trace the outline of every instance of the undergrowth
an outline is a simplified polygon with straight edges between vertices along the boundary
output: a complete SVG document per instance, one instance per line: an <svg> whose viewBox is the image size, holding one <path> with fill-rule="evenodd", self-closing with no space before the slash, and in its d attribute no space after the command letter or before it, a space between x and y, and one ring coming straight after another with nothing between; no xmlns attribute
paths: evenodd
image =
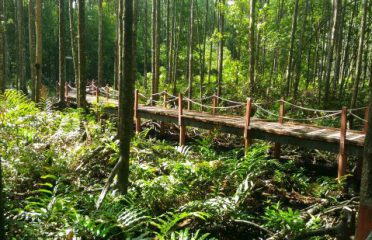
<svg viewBox="0 0 372 240"><path fill-rule="evenodd" d="M120 194L114 181L106 198L100 208L96 209L95 204L111 170L118 160L118 142L115 136L115 124L108 120L97 121L96 113L85 114L80 110L67 109L63 111L52 110L52 105L47 101L37 106L17 91L8 91L0 98L1 120L0 135L4 182L6 198L6 236L10 239L264 239L280 232L281 236L295 236L302 232L324 226L327 222L318 216L307 214L303 209L326 202L323 208L341 201L342 184L331 178L324 177L317 180L311 179L292 161L283 164L268 157L269 148L268 144L258 143L251 147L247 156L242 158L242 149L218 151L211 136L206 136L186 147L176 147L176 143L149 137L146 130L135 137L131 149L130 186L129 193L124 196ZM248 224L252 222L261 227Z"/></svg>

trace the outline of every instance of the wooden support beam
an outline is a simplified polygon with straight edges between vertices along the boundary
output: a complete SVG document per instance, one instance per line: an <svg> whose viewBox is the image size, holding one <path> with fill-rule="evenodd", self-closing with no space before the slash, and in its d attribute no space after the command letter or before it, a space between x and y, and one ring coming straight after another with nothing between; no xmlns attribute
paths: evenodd
<svg viewBox="0 0 372 240"><path fill-rule="evenodd" d="M186 126L185 128L182 117L183 113L183 97L181 93L180 92L178 99L178 123L180 131L179 136L179 145L181 146L185 145L186 130Z"/></svg>
<svg viewBox="0 0 372 240"><path fill-rule="evenodd" d="M244 136L244 141L245 155L247 155L249 147L250 139L249 133L250 127L251 109L251 98L247 98L246 107L245 121Z"/></svg>
<svg viewBox="0 0 372 240"><path fill-rule="evenodd" d="M135 125L136 129L136 133L142 132L141 131L141 119L138 113L139 99L139 93L138 89L135 90L135 94L134 111Z"/></svg>
<svg viewBox="0 0 372 240"><path fill-rule="evenodd" d="M279 123L282 124L284 123L284 99L282 96L280 100L279 118ZM277 160L278 159L280 158L281 150L281 144L279 143L275 143L274 148L274 156Z"/></svg>
<svg viewBox="0 0 372 240"><path fill-rule="evenodd" d="M214 92L212 99L212 114L215 115L216 113L217 101L217 97L215 93Z"/></svg>
<svg viewBox="0 0 372 240"><path fill-rule="evenodd" d="M339 147L338 162L338 180L342 180L341 179L346 173L347 161L345 147L346 140L347 122L347 116L348 110L347 112L347 107L343 107L342 109L341 118L340 137Z"/></svg>

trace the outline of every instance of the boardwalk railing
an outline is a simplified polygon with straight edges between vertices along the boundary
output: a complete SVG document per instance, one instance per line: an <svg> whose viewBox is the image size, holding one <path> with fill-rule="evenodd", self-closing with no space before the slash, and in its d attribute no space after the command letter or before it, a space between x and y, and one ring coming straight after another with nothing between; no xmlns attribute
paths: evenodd
<svg viewBox="0 0 372 240"><path fill-rule="evenodd" d="M347 133L347 120L349 116L364 123L364 135L367 130L368 108L365 107L353 109L348 109L344 107L340 110L325 110L309 108L291 103L286 101L282 98L276 101L279 105L279 112L277 113L265 108L263 104L255 103L252 98L247 98L245 103L231 100L220 97L215 94L199 99L192 99L185 97L181 94L175 96L165 91L153 94L148 97L135 90L134 116L136 128L136 132L141 132L141 116L140 111L142 107L139 103L143 102L147 105L153 107L153 115L162 114L154 109L160 105L162 110L169 109L178 109L177 114L177 123L179 127L179 144L184 146L186 135L186 125L184 109L184 103L187 103L187 119L191 115L203 115L207 110L213 116L220 117L225 115L217 114L219 112L232 110L241 115L245 112L243 121L244 121L243 133L245 149L247 153L252 137L252 128L251 124L253 115L257 112L258 115L276 119L282 127L286 121L291 123L296 122L308 122L332 118L340 117L340 127L338 130L339 147L338 152L338 177L344 176L346 171L346 145L348 141L346 137ZM95 96L98 102L102 96L102 101L117 100L119 96L119 92L107 85L103 87L98 88L93 80L86 88L86 92L90 95ZM291 108L312 113L311 117L306 118L300 117L301 118L290 117L285 115L285 105ZM276 158L280 157L281 144L277 142L274 147L274 154ZM69 96L69 92L76 92L77 89L69 85L65 85L66 96ZM307 135L319 133L330 128L324 127L324 129L314 130ZM192 111L191 109L193 105L199 107L202 112ZM364 118L360 117L357 113L364 111ZM336 134L338 129L332 129L332 135ZM314 125L303 125L296 125L297 126L306 126L310 127ZM205 103L211 101L211 106ZM362 133L355 137L360 138ZM160 128L163 129L163 121ZM237 115L227 115L231 117ZM261 119L254 118L256 121ZM279 135L279 133L272 133Z"/></svg>

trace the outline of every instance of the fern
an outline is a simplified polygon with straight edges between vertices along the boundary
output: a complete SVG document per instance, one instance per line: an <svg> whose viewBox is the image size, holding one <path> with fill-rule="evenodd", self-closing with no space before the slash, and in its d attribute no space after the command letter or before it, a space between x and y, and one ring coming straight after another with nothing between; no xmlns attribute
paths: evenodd
<svg viewBox="0 0 372 240"><path fill-rule="evenodd" d="M189 218L191 218L195 217L204 220L210 216L206 213L202 212L190 212L174 213L171 212L164 214L158 218L157 218L153 221L151 221L151 224L159 230L154 233L159 240L167 238L171 232L171 231L176 225L179 221Z"/></svg>

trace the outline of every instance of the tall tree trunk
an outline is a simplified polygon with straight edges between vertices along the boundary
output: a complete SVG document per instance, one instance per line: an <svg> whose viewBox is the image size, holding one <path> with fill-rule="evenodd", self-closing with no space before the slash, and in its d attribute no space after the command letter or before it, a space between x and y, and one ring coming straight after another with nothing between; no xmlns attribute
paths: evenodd
<svg viewBox="0 0 372 240"><path fill-rule="evenodd" d="M188 59L188 98L191 99L192 99L193 89L193 49L194 23L194 0L191 0L190 5L190 20L189 31L188 54L189 52ZM191 107L191 103L192 102L188 101L188 108L190 111Z"/></svg>
<svg viewBox="0 0 372 240"><path fill-rule="evenodd" d="M170 25L170 0L166 0L166 62L166 77L164 85L168 84L170 82L169 75L170 67L169 69L170 63L169 65L170 59L169 60L170 45L170 38L171 40L170 33L171 30Z"/></svg>
<svg viewBox="0 0 372 240"><path fill-rule="evenodd" d="M202 101L204 89L205 71L205 58L206 48L207 34L207 30L209 11L209 0L206 0L205 2L205 6L206 10L204 23L203 36L203 46L201 56L200 65L200 98Z"/></svg>
<svg viewBox="0 0 372 240"><path fill-rule="evenodd" d="M372 230L372 115L370 110L368 118L368 127L365 140L362 173L361 185L360 194L360 201L358 219L358 225L355 238L357 240L363 240L368 238L368 236ZM369 88L370 93L369 100L369 109L372 110L372 85L370 85ZM366 8L364 8L363 13L362 19L365 18ZM363 0L363 7L367 7L366 0ZM361 34L363 34L363 26L361 26ZM370 75L370 81L372 81L372 75ZM358 51L361 50L360 45ZM364 22L362 25L366 23Z"/></svg>
<svg viewBox="0 0 372 240"><path fill-rule="evenodd" d="M356 68L355 73L353 77L353 82L354 80L353 87L352 96L350 108L355 108L357 100L360 78L362 70L362 59L364 48L364 38L366 29L366 25L367 11L368 11L367 6L367 0L363 0L361 7L362 9L362 15L360 27L359 38L358 50L357 57Z"/></svg>
<svg viewBox="0 0 372 240"><path fill-rule="evenodd" d="M98 88L103 85L103 17L102 0L98 0L98 71L97 86Z"/></svg>
<svg viewBox="0 0 372 240"><path fill-rule="evenodd" d="M42 75L42 25L41 27L42 21L42 12L41 1L43 0L36 0L35 11L35 24L36 36L36 40L35 67L36 76L35 87L35 102L39 102L40 100L41 87Z"/></svg>
<svg viewBox="0 0 372 240"><path fill-rule="evenodd" d="M75 83L78 88L78 61L77 56L76 39L74 27L75 23L74 22L73 1L75 0L69 0L69 19L70 33L71 51L73 64L74 74Z"/></svg>
<svg viewBox="0 0 372 240"><path fill-rule="evenodd" d="M4 6L4 0L0 0L0 93L3 93L5 90L5 41L4 37L6 33L5 28ZM0 205L0 239L4 239L2 237L2 232L4 232L3 227L3 218L2 205ZM0 163L0 202L2 203L2 192L1 165L1 161Z"/></svg>
<svg viewBox="0 0 372 240"><path fill-rule="evenodd" d="M18 66L17 75L17 82L18 80L20 90L27 94L27 88L25 74L25 60L24 62L25 50L24 45L25 45L24 41L23 10L23 0L17 0L17 30L18 36L17 40L18 40L18 51L17 68Z"/></svg>
<svg viewBox="0 0 372 240"><path fill-rule="evenodd" d="M255 24L256 4L256 0L250 0L250 42L249 46L250 52L250 68L249 72L250 78L250 93L251 95L255 93L256 88L255 83Z"/></svg>
<svg viewBox="0 0 372 240"><path fill-rule="evenodd" d="M306 28L307 18L308 4L308 0L305 0L305 4L302 17L303 21L301 30L300 35L300 39L298 45L298 51L296 61L296 69L295 73L293 91L294 91L293 94L295 98L297 97L299 84L301 75L302 63L302 48L304 40L304 36Z"/></svg>
<svg viewBox="0 0 372 240"><path fill-rule="evenodd" d="M348 70L348 66L350 66L350 58L349 53L351 42L353 25L354 25L355 14L357 9L357 2L354 2L351 14L351 18L349 24L348 30L346 44L343 53L343 61L341 70L341 74L340 79L341 77L341 82L339 88L339 96L342 96L344 92L344 84L346 80L347 70ZM346 6L346 0L344 5Z"/></svg>
<svg viewBox="0 0 372 240"><path fill-rule="evenodd" d="M218 45L218 65L217 88L217 96L221 96L222 92L223 72L223 68L224 48L224 17L224 12L225 0L220 0L219 13L219 33L221 34ZM256 0L252 0L254 1Z"/></svg>
<svg viewBox="0 0 372 240"><path fill-rule="evenodd" d="M122 52L123 46L123 10L124 12L123 5L123 0L118 0L118 18L117 37L117 57L118 61L117 65L118 75L116 84L115 89L117 89L121 82L123 78L123 50Z"/></svg>
<svg viewBox="0 0 372 240"><path fill-rule="evenodd" d="M122 193L127 194L129 182L129 171L130 149L130 144L133 133L133 121L134 89L135 77L134 79L135 66L133 50L133 44L135 37L133 29L133 0L125 0L124 15L124 56L123 60L124 72L123 81L120 81L119 98L119 124L118 131L120 143L119 150L121 164L118 171L119 187Z"/></svg>
<svg viewBox="0 0 372 240"><path fill-rule="evenodd" d="M30 68L31 88L31 99L35 99L35 78L36 80L35 71L35 67L34 69L35 63L35 29L34 20L35 22L34 16L35 12L34 5L34 0L29 0L28 9L28 23L29 43L29 48Z"/></svg>
<svg viewBox="0 0 372 240"><path fill-rule="evenodd" d="M288 62L286 74L286 92L285 90L286 96L289 96L290 92L291 80L291 76L293 68L293 58L294 48L295 36L297 28L298 9L299 1L300 0L295 0L295 4L292 21L292 26L290 42L290 46L288 58Z"/></svg>
<svg viewBox="0 0 372 240"><path fill-rule="evenodd" d="M59 0L58 2L59 18L59 102L62 104L66 103L65 102L65 84L66 80L65 69L65 27L64 4L65 0Z"/></svg>
<svg viewBox="0 0 372 240"><path fill-rule="evenodd" d="M85 0L78 0L78 71L79 79L78 83L79 87L78 91L79 90L77 98L77 103L78 107L80 107L85 108L87 104L86 99L86 65L85 34Z"/></svg>
<svg viewBox="0 0 372 240"><path fill-rule="evenodd" d="M161 22L160 15L160 0L153 0L153 51L152 49L153 57L153 66L152 87L152 94L158 93L159 92L159 88L160 66L160 20ZM157 98L156 96L152 96L152 97L155 101Z"/></svg>
<svg viewBox="0 0 372 240"><path fill-rule="evenodd" d="M146 90L147 88L147 53L148 49L147 51L148 38L147 40L148 32L148 0L144 0L144 14L145 12L144 19L144 35L143 40L144 58L144 64L143 62L144 69L144 73L143 85Z"/></svg>
<svg viewBox="0 0 372 240"><path fill-rule="evenodd" d="M324 106L327 107L329 106L330 94L331 74L333 63L333 55L334 49L337 44L337 36L339 29L340 16L341 4L341 0L333 0L333 15L332 26L329 39L328 51L327 60L327 67L325 81L324 103Z"/></svg>

